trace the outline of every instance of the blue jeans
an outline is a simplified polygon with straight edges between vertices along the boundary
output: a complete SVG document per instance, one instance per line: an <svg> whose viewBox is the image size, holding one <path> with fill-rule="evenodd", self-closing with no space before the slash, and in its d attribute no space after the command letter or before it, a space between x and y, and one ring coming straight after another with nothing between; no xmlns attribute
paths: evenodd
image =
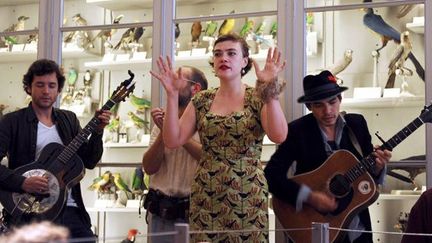
<svg viewBox="0 0 432 243"><path fill-rule="evenodd" d="M180 218L173 220L167 220L162 218L157 215L149 213L151 217L149 231L150 234L165 232L170 232L175 231L175 224L178 223L187 223L188 219L180 219ZM166 236L150 236L150 242L153 243L170 243L174 242L174 235L168 235Z"/></svg>

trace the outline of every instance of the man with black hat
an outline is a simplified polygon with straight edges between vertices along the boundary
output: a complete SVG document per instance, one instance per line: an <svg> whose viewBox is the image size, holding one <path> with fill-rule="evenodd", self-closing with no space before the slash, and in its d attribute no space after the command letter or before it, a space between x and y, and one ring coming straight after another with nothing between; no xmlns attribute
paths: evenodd
<svg viewBox="0 0 432 243"><path fill-rule="evenodd" d="M337 207L337 202L333 196L320 191L313 191L306 185L297 183L287 177L290 166L296 161L295 175L312 171L320 167L333 152L340 149L348 150L360 160L363 156L371 153L375 156L376 164L371 174L378 183L382 183L385 173L385 165L391 157L391 153L387 149L383 151L373 147L367 125L363 116L358 114L349 114L343 115L339 112L342 98L341 93L349 88L337 84L334 76L328 71L324 71L319 74L306 76L303 81L304 95L297 99L299 103L304 103L311 113L289 123L289 132L286 139L272 156L265 169L265 173L269 186L269 191L277 198L290 204L299 212L302 208L304 203L314 208L320 212L333 212ZM354 217L349 226L350 229L365 230L371 230L371 222L367 208ZM372 242L372 235L368 233L349 232L341 242Z"/></svg>

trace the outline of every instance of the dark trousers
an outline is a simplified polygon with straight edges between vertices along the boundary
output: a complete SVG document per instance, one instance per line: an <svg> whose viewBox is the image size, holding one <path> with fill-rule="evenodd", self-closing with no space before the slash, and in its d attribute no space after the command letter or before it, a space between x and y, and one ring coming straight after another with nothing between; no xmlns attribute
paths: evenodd
<svg viewBox="0 0 432 243"><path fill-rule="evenodd" d="M96 238L94 234L91 230L89 225L83 219L79 208L67 206L64 210L62 214L59 218L56 223L64 226L68 228L70 232L70 239L81 239L83 240L78 242L87 242L92 243L96 242Z"/></svg>

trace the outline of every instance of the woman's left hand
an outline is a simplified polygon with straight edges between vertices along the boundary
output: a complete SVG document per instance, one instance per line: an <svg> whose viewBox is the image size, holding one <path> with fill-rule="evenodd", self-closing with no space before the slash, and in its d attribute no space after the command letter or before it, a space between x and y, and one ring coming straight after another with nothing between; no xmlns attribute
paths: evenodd
<svg viewBox="0 0 432 243"><path fill-rule="evenodd" d="M277 80L277 76L280 71L282 71L285 66L286 62L285 59L282 63L281 58L281 53L276 46L273 50L273 48L269 48L264 69L260 70L258 63L254 60L253 61L254 68L256 73L257 79L263 82L272 82L276 80Z"/></svg>

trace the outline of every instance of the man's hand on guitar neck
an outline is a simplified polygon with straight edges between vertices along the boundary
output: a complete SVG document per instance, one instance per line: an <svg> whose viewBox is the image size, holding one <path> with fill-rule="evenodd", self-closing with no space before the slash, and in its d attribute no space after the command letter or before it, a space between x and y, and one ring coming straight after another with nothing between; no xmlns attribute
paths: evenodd
<svg viewBox="0 0 432 243"><path fill-rule="evenodd" d="M374 150L373 154L375 157L375 163L376 161L375 168L375 175L379 175L386 164L387 163L389 162L392 156L392 153L388 150L383 150L379 147L381 146L376 145L375 147L374 145Z"/></svg>
<svg viewBox="0 0 432 243"><path fill-rule="evenodd" d="M49 192L48 181L48 179L46 177L42 176L32 176L26 178L21 186L24 191L28 193L39 194L45 194Z"/></svg>
<svg viewBox="0 0 432 243"><path fill-rule="evenodd" d="M318 191L312 191L309 195L309 196L306 202L315 209L320 212L323 213L334 211L337 207L337 203L334 197L331 196L325 193Z"/></svg>

